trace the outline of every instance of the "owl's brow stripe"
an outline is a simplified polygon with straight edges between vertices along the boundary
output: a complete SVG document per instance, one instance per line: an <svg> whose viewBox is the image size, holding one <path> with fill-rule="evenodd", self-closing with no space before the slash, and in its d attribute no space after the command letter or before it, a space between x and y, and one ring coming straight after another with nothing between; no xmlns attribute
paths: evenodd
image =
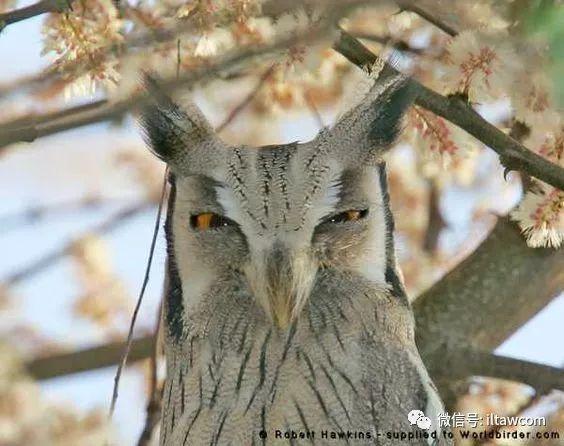
<svg viewBox="0 0 564 446"><path fill-rule="evenodd" d="M289 152L284 153L284 162L280 166L279 180L280 184L281 191L284 199L286 212L290 210L291 206L289 199L287 184L288 180L287 173L287 164L289 161L291 156ZM286 222L286 214L287 213L283 212L283 221Z"/></svg>
<svg viewBox="0 0 564 446"><path fill-rule="evenodd" d="M269 184L272 179L271 173L269 169L267 156L264 152L259 155L259 160L261 167L260 171L263 175L262 182L262 195L263 209L266 217L268 218L269 212L269 197L271 192Z"/></svg>

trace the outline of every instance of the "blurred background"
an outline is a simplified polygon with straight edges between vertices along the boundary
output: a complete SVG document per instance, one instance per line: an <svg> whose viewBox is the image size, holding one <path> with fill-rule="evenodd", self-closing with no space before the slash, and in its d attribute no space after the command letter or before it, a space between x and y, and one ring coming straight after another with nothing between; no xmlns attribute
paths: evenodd
<svg viewBox="0 0 564 446"><path fill-rule="evenodd" d="M125 115L24 143L3 144L0 155L0 445L99 445L109 435L116 444L135 445L144 423L149 386L148 361L138 361L125 370L113 422L106 421L116 366L41 380L27 376L24 366L34 359L124 340L142 282L162 187L164 165L146 149L133 116ZM316 21L315 13L286 14L276 20L261 16L260 1L161 0L115 4L100 0L72 1L72 9L59 13L41 14L6 26L0 34L0 121L15 122L102 100L117 101L137 92L140 68L152 68L165 77L181 75L243 45L262 43L306 28ZM564 14L560 2L512 1L456 2L445 10L444 2L420 2L439 19L439 27L412 10L400 12L395 2L381 2L344 20L341 25L375 51L438 92L464 94L485 118L550 160L561 165L564 137L561 122ZM387 157L400 260L410 296L416 297L467 255L483 240L499 215L512 214L532 246L558 247L564 238L561 191L512 172L505 176L496 154L458 128L416 106L407 116L404 134ZM356 94L364 74L331 49L330 41L324 40L296 47L272 59L253 60L246 68L196 86L191 94L224 139L234 144L260 145L311 139L322 126L330 125ZM521 412L547 415L552 427L564 434L564 397L556 391L535 399L527 385L475 378L457 405L462 410L511 414ZM559 296L497 350L503 354L559 367L564 364L564 297ZM165 257L163 232L159 232L150 280L135 330L136 338L154 333L160 302ZM126 45L128 37L192 20L195 25L180 37L159 42L150 41L124 52L102 52L111 45ZM0 0L0 13L26 7L32 2Z"/></svg>

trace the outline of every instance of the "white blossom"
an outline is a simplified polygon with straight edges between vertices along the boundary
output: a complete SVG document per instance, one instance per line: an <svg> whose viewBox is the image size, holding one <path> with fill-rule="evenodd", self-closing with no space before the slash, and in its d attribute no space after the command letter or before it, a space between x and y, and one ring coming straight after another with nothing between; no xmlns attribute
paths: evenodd
<svg viewBox="0 0 564 446"><path fill-rule="evenodd" d="M499 98L506 94L512 88L514 67L516 57L514 51L503 41L501 36L492 36L478 33L474 31L465 31L454 37L447 47L447 55L446 64L442 79L447 93L459 93L467 95L471 102L484 102Z"/></svg>
<svg viewBox="0 0 564 446"><path fill-rule="evenodd" d="M528 245L532 247L551 247L558 248L564 240L564 191L559 190L545 184L541 184L538 192L527 192L523 200L516 210L512 212L511 217L518 222L527 240Z"/></svg>

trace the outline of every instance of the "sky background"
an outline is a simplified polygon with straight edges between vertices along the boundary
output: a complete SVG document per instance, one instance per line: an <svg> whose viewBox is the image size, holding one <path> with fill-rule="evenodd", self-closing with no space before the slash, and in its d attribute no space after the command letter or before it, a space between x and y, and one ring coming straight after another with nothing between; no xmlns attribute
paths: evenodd
<svg viewBox="0 0 564 446"><path fill-rule="evenodd" d="M118 149L139 146L140 138L134 123L128 120L124 127L118 129L106 124L95 125L53 136L32 144L16 146L0 159L0 255L0 279L59 247L124 208L130 206L143 198L143 191L115 165L114 156ZM64 258L16 288L17 304L14 309L0 313L0 331L17 321L30 321L49 337L69 346L87 347L104 341L95 326L74 316L71 309L73 301L80 292L80 284L75 277L72 262ZM499 353L557 366L564 365L564 353L559 346L564 338L564 297L561 296L526 325L499 349ZM156 207L140 214L109 234L106 238L110 245L113 265L127 286L130 294L135 297L141 285L156 212ZM0 84L23 75L34 73L47 63L47 59L40 59L41 43L40 26L43 18L34 18L6 28L0 36ZM46 397L83 409L95 407L109 408L115 368L99 370L41 382ZM140 370L130 369L123 375L115 420L124 445L135 444L144 419L145 401L145 386ZM27 225L9 224L5 218L37 204L58 203L83 197L93 191L102 191L102 195L113 199L111 203L94 210L58 214ZM162 231L158 240L151 278L139 319L138 332L147 331L155 322L165 259ZM458 238L467 232L469 220L465 210L473 198L454 191L446 199L447 219L451 225L444 237ZM281 123L279 139L289 141L311 137L315 131L315 123L307 116Z"/></svg>

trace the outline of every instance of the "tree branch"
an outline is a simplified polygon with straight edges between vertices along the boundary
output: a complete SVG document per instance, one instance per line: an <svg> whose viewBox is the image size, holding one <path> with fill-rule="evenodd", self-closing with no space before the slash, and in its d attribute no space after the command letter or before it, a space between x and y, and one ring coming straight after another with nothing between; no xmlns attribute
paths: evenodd
<svg viewBox="0 0 564 446"><path fill-rule="evenodd" d="M250 104L260 91L266 81L270 78L274 71L277 65L271 65L260 77L256 85L242 101L231 111L220 125L216 128L216 132L220 133L222 131Z"/></svg>
<svg viewBox="0 0 564 446"><path fill-rule="evenodd" d="M481 376L502 379L526 384L532 386L539 394L545 393L553 389L564 391L564 369L513 358L501 356L484 351L462 349L460 350L442 352L442 360L432 363L433 369L428 370L433 374L450 380L466 378L470 376Z"/></svg>
<svg viewBox="0 0 564 446"><path fill-rule="evenodd" d="M384 46L388 45L392 46L396 50L402 52L410 53L416 55L420 55L424 53L423 49L410 46L406 41L402 40L397 40L390 36L386 36L363 32L351 32L352 36L358 39L362 39L378 43Z"/></svg>
<svg viewBox="0 0 564 446"><path fill-rule="evenodd" d="M54 262L68 254L72 249L74 241L71 242L60 248L44 256L21 270L9 275L0 282L4 286L12 286L42 271ZM89 230L91 232L98 234L103 234L111 231L131 218L152 207L153 203L144 202L122 210L114 215L109 219Z"/></svg>
<svg viewBox="0 0 564 446"><path fill-rule="evenodd" d="M498 153L501 162L506 168L514 170L521 170L559 189L564 190L564 168L552 163L528 149L504 133L488 122L469 106L467 102L458 97L445 97L424 86L412 78L412 80L418 90L416 104L431 111L456 125L485 144ZM369 69L377 60L377 56L356 39L342 29L340 37L334 45L334 49L361 68ZM396 71L393 67L387 64L385 69Z"/></svg>
<svg viewBox="0 0 564 446"><path fill-rule="evenodd" d="M494 349L552 300L554 296L564 288L564 272L561 267L564 260L564 250L538 249L529 249L515 224L501 218L494 229L484 242L464 261L413 303L417 326L417 343L420 351L429 368L436 371L445 360L445 351L486 351ZM87 361L91 369L117 364L120 359L124 343L113 343L102 349L98 347L78 352L33 361L28 364L28 369L32 375L40 379L86 370L80 361ZM514 371L510 373L512 361L504 358L496 362L470 364L469 374L495 374L508 379L525 379L530 383L533 378L519 375ZM133 341L131 360L146 358L152 354L150 336ZM460 376L459 368L453 366L453 376ZM444 377L444 371L436 373Z"/></svg>
<svg viewBox="0 0 564 446"><path fill-rule="evenodd" d="M564 168L552 163L531 151L489 123L470 107L467 102L458 97L444 97L413 80L419 91L416 103L457 125L497 152L503 165L508 169L521 170L559 189L564 189ZM140 105L146 98L144 93L138 93L130 98L114 102L102 101L94 107L84 110L85 106L75 107L59 112L71 117L54 119L51 115L40 116L23 125L21 120L0 126L0 148L13 143L23 141L32 141L39 137L45 136L66 130L123 116L130 109ZM303 35L289 38L268 46L248 49L230 54L208 67L200 68L182 78L167 81L163 87L173 89L192 84L251 58L268 54L292 46L297 43L314 39L327 30L328 25L351 10L368 2L362 1L351 1L333 11L323 27L307 32ZM341 30L340 37L333 47L359 67L370 67L378 58L356 39L346 32ZM391 66L387 65L387 70L394 70Z"/></svg>
<svg viewBox="0 0 564 446"><path fill-rule="evenodd" d="M465 347L485 351L492 351L543 308L564 289L564 251L545 248L533 249L528 247L517 226L506 218L500 218L493 230L484 242L468 257L431 288L416 299L413 305L416 318L416 336L421 355L429 360L429 364L440 360L440 355L444 348L455 349Z"/></svg>
<svg viewBox="0 0 564 446"><path fill-rule="evenodd" d="M35 359L27 363L26 369L33 378L40 380L63 376L70 374L93 370L116 365L121 359L123 353L124 341L118 341L87 349L40 358ZM132 344L129 354L129 360L133 362L148 358L154 350L154 335L137 338Z"/></svg>
<svg viewBox="0 0 564 446"><path fill-rule="evenodd" d="M130 110L141 106L149 99L146 92L138 92L128 98L115 101L101 100L96 102L94 106L82 105L69 108L63 111L30 118L27 122L21 118L0 126L0 156L4 150L5 146L18 142L31 142L38 138L54 134L63 131L95 123L121 118ZM283 39L270 45L254 47L232 52L213 63L196 69L184 76L163 81L160 86L166 91L173 91L181 87L190 86L197 82L212 78L218 74L249 60L291 47L298 43L308 42L319 38L328 31L328 24L309 30L299 35ZM343 12L349 8L342 7L338 10ZM359 1L355 3L362 4L366 2Z"/></svg>
<svg viewBox="0 0 564 446"><path fill-rule="evenodd" d="M22 8L9 11L0 14L0 31L8 25L50 12L61 12L68 8L70 1L62 0L43 0L36 3Z"/></svg>
<svg viewBox="0 0 564 446"><path fill-rule="evenodd" d="M395 2L402 11L407 11L412 12L418 15L451 36L454 36L458 34L458 31L449 25L440 20L431 13L418 5L415 1L411 0L396 0Z"/></svg>
<svg viewBox="0 0 564 446"><path fill-rule="evenodd" d="M440 209L440 192L439 187L435 181L429 180L429 188L428 221L423 244L423 249L430 254L434 254L438 248L440 235L443 229L447 226Z"/></svg>

